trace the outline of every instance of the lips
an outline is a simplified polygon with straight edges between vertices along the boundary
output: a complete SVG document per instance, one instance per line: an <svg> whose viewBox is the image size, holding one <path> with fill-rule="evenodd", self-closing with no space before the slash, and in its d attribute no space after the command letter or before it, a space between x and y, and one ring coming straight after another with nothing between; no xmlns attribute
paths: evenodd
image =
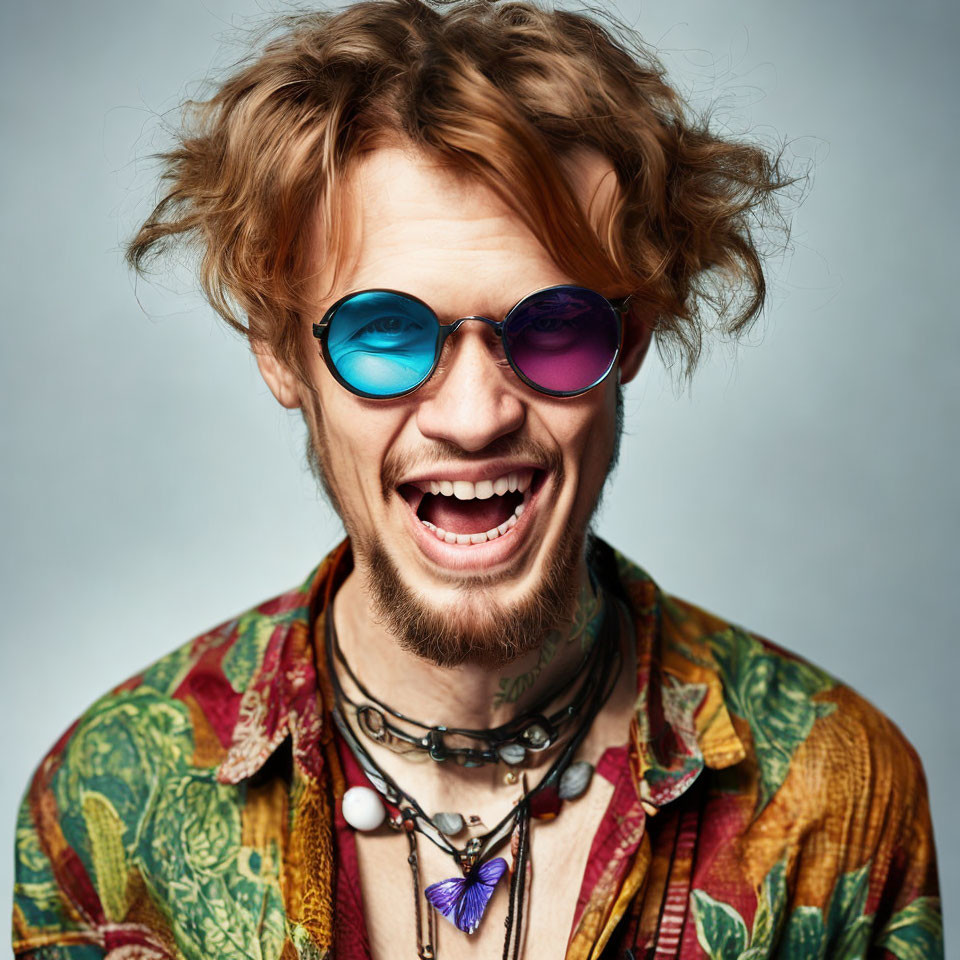
<svg viewBox="0 0 960 960"><path fill-rule="evenodd" d="M525 467L503 473L496 477L473 480L464 478L427 478L403 484L397 489L422 526L431 532L437 540L449 544L477 546L505 535L515 527L543 478L543 471Z"/></svg>

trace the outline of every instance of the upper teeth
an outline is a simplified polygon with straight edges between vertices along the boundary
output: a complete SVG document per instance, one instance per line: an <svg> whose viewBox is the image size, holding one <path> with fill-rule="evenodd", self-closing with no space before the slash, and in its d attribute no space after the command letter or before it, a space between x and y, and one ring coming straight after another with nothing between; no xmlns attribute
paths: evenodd
<svg viewBox="0 0 960 960"><path fill-rule="evenodd" d="M503 495L510 491L523 493L529 488L534 471L527 469L509 473L494 480L483 480L475 482L467 480L432 480L418 481L413 484L426 493L447 496L453 496L460 500L487 499L495 495Z"/></svg>

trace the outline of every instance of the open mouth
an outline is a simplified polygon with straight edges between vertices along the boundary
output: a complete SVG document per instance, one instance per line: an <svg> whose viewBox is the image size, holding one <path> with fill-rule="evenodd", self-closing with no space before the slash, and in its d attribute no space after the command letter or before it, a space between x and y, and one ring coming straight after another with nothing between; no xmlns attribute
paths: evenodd
<svg viewBox="0 0 960 960"><path fill-rule="evenodd" d="M439 540L448 544L477 545L508 535L521 517L528 502L542 483L546 471L524 467L491 480L423 480L402 484L398 489L420 522Z"/></svg>

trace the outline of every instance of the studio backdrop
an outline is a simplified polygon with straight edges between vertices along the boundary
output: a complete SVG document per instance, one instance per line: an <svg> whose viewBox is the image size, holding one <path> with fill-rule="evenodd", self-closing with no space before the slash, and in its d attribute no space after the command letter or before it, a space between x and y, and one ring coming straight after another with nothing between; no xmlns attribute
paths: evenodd
<svg viewBox="0 0 960 960"><path fill-rule="evenodd" d="M795 194L789 249L769 262L770 297L765 314L739 349L716 343L689 388L654 353L627 391L622 460L605 496L597 531L647 569L663 588L758 632L839 676L885 711L918 749L928 775L949 944L960 937L960 828L954 811L960 790L956 678L960 669L956 591L960 325L955 308L958 127L957 7L936 0L781 3L767 0L623 0L613 11L648 40L697 110L713 104L715 125L771 143L786 142L786 161L807 178ZM257 1L43 0L0 7L2 94L2 451L2 636L0 686L5 741L0 799L0 904L10 904L15 810L33 767L74 717L101 693L199 632L302 580L343 532L307 470L301 419L276 405L245 346L191 290L189 264L137 285L122 263L121 247L155 199L152 161L182 99L204 93L202 82L241 54L237 30L275 8Z"/></svg>

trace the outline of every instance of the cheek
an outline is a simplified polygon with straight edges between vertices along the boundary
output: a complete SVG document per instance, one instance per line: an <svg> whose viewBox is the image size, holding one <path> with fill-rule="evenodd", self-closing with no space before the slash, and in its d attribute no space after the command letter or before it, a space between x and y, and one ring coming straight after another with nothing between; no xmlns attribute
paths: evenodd
<svg viewBox="0 0 960 960"><path fill-rule="evenodd" d="M384 462L410 418L410 411L402 406L366 401L351 394L334 381L319 391L325 446L324 456L341 504L345 511L358 518L383 510L382 482Z"/></svg>
<svg viewBox="0 0 960 960"><path fill-rule="evenodd" d="M616 408L615 386L608 389L604 386L582 397L571 400L545 414L544 421L567 460L576 462L581 471L595 462L603 465L612 450L615 430Z"/></svg>

